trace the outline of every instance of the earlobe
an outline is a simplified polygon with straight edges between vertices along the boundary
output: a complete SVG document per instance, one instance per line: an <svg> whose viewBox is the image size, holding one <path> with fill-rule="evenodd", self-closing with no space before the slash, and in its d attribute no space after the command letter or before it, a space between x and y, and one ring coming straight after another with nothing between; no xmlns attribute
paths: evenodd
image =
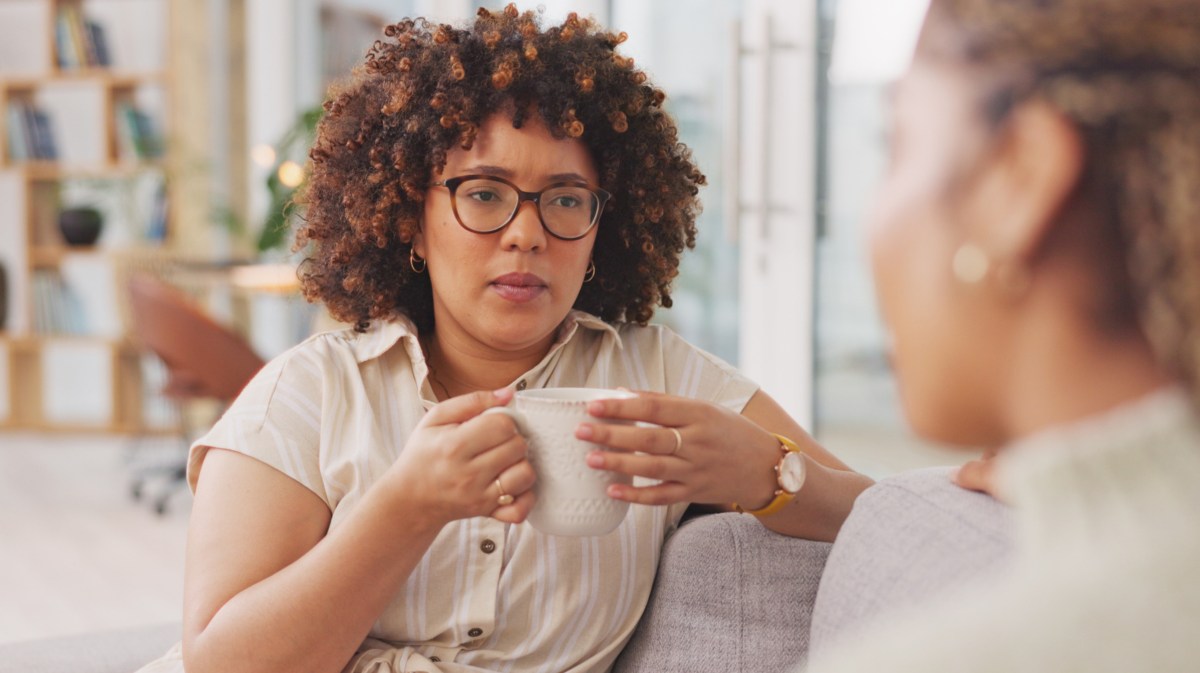
<svg viewBox="0 0 1200 673"><path fill-rule="evenodd" d="M411 246L415 253L423 258L427 256L422 233L419 231L412 236Z"/></svg>

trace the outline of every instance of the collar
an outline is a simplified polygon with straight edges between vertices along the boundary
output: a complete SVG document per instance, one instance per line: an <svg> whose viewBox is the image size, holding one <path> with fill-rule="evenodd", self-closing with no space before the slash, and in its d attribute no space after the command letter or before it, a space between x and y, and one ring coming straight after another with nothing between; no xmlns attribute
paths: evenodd
<svg viewBox="0 0 1200 673"><path fill-rule="evenodd" d="M366 332L360 333L349 330L342 332L357 362L361 364L381 356L399 343L405 348L414 364L425 360L419 343L417 327L407 316L399 315L389 320L372 320ZM547 355L551 355L571 340L580 328L601 333L614 340L618 348L623 348L620 334L616 327L591 314L577 310L571 310L559 327L556 339Z"/></svg>
<svg viewBox="0 0 1200 673"><path fill-rule="evenodd" d="M1041 431L1011 445L997 457L997 485L1016 509L1018 526L1024 545L1037 548L1094 549L1098 539L1120 539L1130 544L1158 530L1192 529L1200 506L1200 449L1200 418L1185 390L1170 386L1086 419Z"/></svg>

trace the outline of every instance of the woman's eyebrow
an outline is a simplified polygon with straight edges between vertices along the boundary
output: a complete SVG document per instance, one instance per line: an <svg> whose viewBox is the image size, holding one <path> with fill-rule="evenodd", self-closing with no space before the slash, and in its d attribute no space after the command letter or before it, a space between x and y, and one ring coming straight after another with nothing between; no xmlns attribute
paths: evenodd
<svg viewBox="0 0 1200 673"><path fill-rule="evenodd" d="M476 165L466 167L462 170L462 174L473 174L492 175L508 179L512 179L514 175L513 171L500 166L488 165Z"/></svg>
<svg viewBox="0 0 1200 673"><path fill-rule="evenodd" d="M500 166L490 165L476 165L465 167L461 171L462 175L476 174L483 175L490 175L500 177L511 180L515 177L514 171ZM544 178L547 182L581 182L585 183L589 182L585 177L575 172L563 172L549 175Z"/></svg>
<svg viewBox="0 0 1200 673"><path fill-rule="evenodd" d="M580 174L572 172L567 173L558 173L550 175L546 178L548 182L581 182L585 183L590 182Z"/></svg>

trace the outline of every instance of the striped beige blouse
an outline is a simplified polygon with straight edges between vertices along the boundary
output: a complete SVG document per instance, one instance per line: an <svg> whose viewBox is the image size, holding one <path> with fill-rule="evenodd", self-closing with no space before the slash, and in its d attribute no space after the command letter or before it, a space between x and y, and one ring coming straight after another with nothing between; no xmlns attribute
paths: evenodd
<svg viewBox="0 0 1200 673"><path fill-rule="evenodd" d="M607 536L574 538L543 535L525 524L509 525L484 517L448 524L377 622L347 672L477 671L606 672L635 628L648 599L664 539L678 523L686 504L669 507L632 506L624 523ZM208 447L236 450L269 464L313 491L332 509L332 526L338 525L403 450L407 437L435 400L415 329L407 320L376 321L365 334L347 330L316 335L268 364L213 429L192 447L188 473L193 488ZM610 325L586 313L571 312L546 358L514 383L518 389L563 386L620 387L663 392L711 401L740 412L758 388L726 363L690 345L664 326Z"/></svg>

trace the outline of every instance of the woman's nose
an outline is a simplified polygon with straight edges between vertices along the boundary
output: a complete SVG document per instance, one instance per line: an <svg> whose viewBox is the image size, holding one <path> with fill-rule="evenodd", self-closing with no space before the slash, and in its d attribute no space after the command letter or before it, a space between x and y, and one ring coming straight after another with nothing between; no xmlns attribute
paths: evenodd
<svg viewBox="0 0 1200 673"><path fill-rule="evenodd" d="M514 249L524 251L539 251L545 248L546 242L546 233L541 223L537 204L532 201L523 201L518 207L513 219L502 233L502 244L505 249Z"/></svg>

